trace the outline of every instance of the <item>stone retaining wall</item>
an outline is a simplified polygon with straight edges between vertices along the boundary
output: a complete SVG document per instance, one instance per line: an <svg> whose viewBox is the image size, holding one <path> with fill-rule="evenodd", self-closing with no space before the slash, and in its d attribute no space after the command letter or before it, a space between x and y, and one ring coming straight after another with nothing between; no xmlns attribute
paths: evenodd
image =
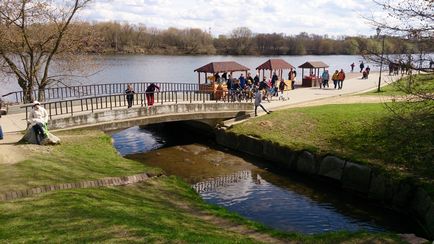
<svg viewBox="0 0 434 244"><path fill-rule="evenodd" d="M368 198L380 203L385 207L394 209L398 211L406 213L414 218L425 230L431 239L434 239L434 204L432 200L425 190L412 182L400 181L394 181L384 173L370 167L353 162L331 155L323 156L319 156L307 151L294 151L287 147L245 135L238 135L228 132L224 129L217 129L216 134L216 139L217 143L228 148L266 159L288 170L298 172L315 177L325 178L339 183L342 188L355 193L363 197Z"/></svg>
<svg viewBox="0 0 434 244"><path fill-rule="evenodd" d="M152 177L159 176L147 173L144 173L135 175L131 176L113 177L104 178L97 180L84 181L76 183L67 183L54 185L44 186L34 188L25 190L8 192L0 195L0 201L5 201L14 200L26 197L34 196L43 193L52 191L68 189L89 188L99 187L114 186L118 186L132 184L145 181Z"/></svg>

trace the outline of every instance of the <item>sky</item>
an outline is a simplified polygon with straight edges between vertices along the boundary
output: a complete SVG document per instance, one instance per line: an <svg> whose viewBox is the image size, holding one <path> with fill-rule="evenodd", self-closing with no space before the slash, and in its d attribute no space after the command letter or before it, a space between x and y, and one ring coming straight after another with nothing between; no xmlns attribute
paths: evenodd
<svg viewBox="0 0 434 244"><path fill-rule="evenodd" d="M198 28L209 31L215 36L222 34L228 34L236 27L247 27L255 33L283 33L289 35L304 32L323 35L327 34L332 37L342 36L375 35L375 28L369 25L363 17L374 15L376 7L371 0L94 0L88 7L81 11L80 18L89 21L114 21L133 24L142 24L148 27L155 27L161 29L166 29L170 27L181 28Z"/></svg>

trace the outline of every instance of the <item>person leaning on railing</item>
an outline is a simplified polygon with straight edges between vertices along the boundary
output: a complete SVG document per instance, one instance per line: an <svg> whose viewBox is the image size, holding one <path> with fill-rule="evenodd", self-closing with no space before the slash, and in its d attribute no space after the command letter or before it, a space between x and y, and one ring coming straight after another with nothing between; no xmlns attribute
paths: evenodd
<svg viewBox="0 0 434 244"><path fill-rule="evenodd" d="M30 114L29 127L34 131L36 138L36 140L37 144L41 144L41 141L47 137L47 133L48 115L47 111L42 107L38 101L34 101L33 103L32 110Z"/></svg>
<svg viewBox="0 0 434 244"><path fill-rule="evenodd" d="M148 105L148 106L152 106L154 103L154 93L157 88L159 92L160 91L160 87L155 84L156 83L151 83L147 88L145 92L146 92L146 97Z"/></svg>

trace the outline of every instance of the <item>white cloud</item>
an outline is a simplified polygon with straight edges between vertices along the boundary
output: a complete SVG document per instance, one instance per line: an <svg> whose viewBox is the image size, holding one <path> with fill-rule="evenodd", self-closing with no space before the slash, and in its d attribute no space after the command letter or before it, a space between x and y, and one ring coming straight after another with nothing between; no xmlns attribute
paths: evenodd
<svg viewBox="0 0 434 244"><path fill-rule="evenodd" d="M171 27L184 28L193 27L207 30L211 28L213 35L226 34L236 27L247 27L257 33L274 33L297 34L301 32L335 35L374 35L372 26L367 25L361 16L371 15L372 0L348 0L344 1L338 0L253 0L168 0L96 0L90 6L81 13L82 18L89 20L127 22L137 24L144 24L150 27L166 28Z"/></svg>

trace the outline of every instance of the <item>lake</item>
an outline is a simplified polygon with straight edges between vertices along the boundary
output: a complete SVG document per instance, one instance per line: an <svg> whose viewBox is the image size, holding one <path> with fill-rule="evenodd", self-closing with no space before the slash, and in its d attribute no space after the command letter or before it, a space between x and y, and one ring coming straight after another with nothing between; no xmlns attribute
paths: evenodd
<svg viewBox="0 0 434 244"><path fill-rule="evenodd" d="M357 70L359 63L363 58L360 56L338 55L320 56L165 56L157 55L153 56L139 55L105 55L97 57L98 68L98 72L91 76L86 78L82 77L75 77L67 84L89 84L127 82L138 82L142 81L169 82L196 83L198 78L194 70L211 62L218 61L235 61L250 68L252 74L255 74L255 68L264 62L271 58L281 58L293 65L297 67L307 61L322 61L330 65L330 70L343 69L346 71L350 71L350 64L354 62ZM16 80L12 78L4 81L0 88L0 94L4 94L8 92L20 90ZM240 73L233 74L238 77ZM371 70L375 70L374 66Z"/></svg>

